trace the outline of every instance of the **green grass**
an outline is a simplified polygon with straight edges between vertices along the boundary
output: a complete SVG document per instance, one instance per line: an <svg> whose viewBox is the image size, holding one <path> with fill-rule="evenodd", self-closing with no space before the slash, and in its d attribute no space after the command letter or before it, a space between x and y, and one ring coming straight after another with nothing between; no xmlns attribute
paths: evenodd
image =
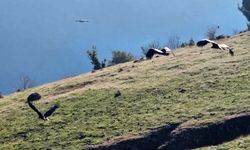
<svg viewBox="0 0 250 150"><path fill-rule="evenodd" d="M188 121L196 121L192 117L198 114L202 116L199 120L220 118L230 114L238 113L244 111L250 111L250 75L249 71L250 67L250 44L248 44L250 40L250 32L241 36L230 39L224 42L231 43L236 50L236 56L231 58L227 52L219 53L208 48L202 50L199 48L187 48L177 50L176 57L164 57L156 58L152 61L146 61L138 64L128 63L108 68L93 74L90 73L72 78L34 88L23 92L10 95L0 100L0 149L44 149L48 148L61 149L81 149L90 144L99 144L107 140L115 137L136 135L144 132L152 128L156 128L168 123ZM41 93L45 98L35 103L42 112L52 106L55 102L61 106L47 122L38 119L36 114L31 110L25 102L26 96L35 91ZM239 145L247 147L249 144L249 136L211 149L235 148ZM120 97L114 98L114 91L119 88L122 94ZM186 89L186 93L179 93L180 88ZM124 71L118 73L119 68L123 68ZM84 138L79 138L83 135Z"/></svg>

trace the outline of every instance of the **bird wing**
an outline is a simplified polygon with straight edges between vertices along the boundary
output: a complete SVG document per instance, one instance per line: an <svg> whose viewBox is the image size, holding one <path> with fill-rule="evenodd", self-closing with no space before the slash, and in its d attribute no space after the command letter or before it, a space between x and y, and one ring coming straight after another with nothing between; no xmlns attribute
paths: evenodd
<svg viewBox="0 0 250 150"><path fill-rule="evenodd" d="M198 47L202 47L211 42L209 41L211 40L205 39L198 41L197 44Z"/></svg>
<svg viewBox="0 0 250 150"><path fill-rule="evenodd" d="M161 54L165 53L161 50L155 48L153 49L154 53Z"/></svg>
<svg viewBox="0 0 250 150"><path fill-rule="evenodd" d="M212 46L211 48L220 49L222 49L220 45L215 42L214 43L213 41Z"/></svg>
<svg viewBox="0 0 250 150"><path fill-rule="evenodd" d="M49 109L44 115L46 118L52 115L55 110L60 106L57 105L55 105Z"/></svg>
<svg viewBox="0 0 250 150"><path fill-rule="evenodd" d="M38 93L33 93L29 95L27 99L28 103L29 102L41 99L41 95Z"/></svg>
<svg viewBox="0 0 250 150"><path fill-rule="evenodd" d="M153 49L149 49L146 54L146 57L150 59L153 57L154 53Z"/></svg>
<svg viewBox="0 0 250 150"><path fill-rule="evenodd" d="M224 44L219 44L219 48L223 50L228 50L231 56L234 56L234 52L232 47L231 49L228 45Z"/></svg>
<svg viewBox="0 0 250 150"><path fill-rule="evenodd" d="M214 41L210 40L207 40L210 42L208 43L220 45Z"/></svg>
<svg viewBox="0 0 250 150"><path fill-rule="evenodd" d="M163 52L167 52L165 53L170 52L173 50L169 49L171 48L165 47L160 50Z"/></svg>
<svg viewBox="0 0 250 150"><path fill-rule="evenodd" d="M157 50L152 48L148 50L146 54L146 57L150 59L152 58L155 53L158 53L156 52ZM160 51L159 49L158 51Z"/></svg>
<svg viewBox="0 0 250 150"><path fill-rule="evenodd" d="M28 104L30 107L32 109L38 114L40 118L43 118L44 115L32 104L33 103L28 101Z"/></svg>
<svg viewBox="0 0 250 150"><path fill-rule="evenodd" d="M207 41L209 43L216 43L216 42L208 39L204 39L204 41Z"/></svg>

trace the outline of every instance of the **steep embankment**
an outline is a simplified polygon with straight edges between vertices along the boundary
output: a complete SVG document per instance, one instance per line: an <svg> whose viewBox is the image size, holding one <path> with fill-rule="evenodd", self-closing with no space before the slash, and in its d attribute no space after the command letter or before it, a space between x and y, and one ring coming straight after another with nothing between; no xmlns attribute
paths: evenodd
<svg viewBox="0 0 250 150"><path fill-rule="evenodd" d="M227 52L215 50L208 48L202 48L193 47L181 48L176 51L176 57L171 56L155 58L152 60L135 63L131 62L103 69L94 73L89 73L59 81L54 83L44 85L18 93L7 96L3 99L0 99L0 149L7 149L14 148L18 149L31 148L76 148L80 149L85 148L93 144L111 145L120 141L129 142L129 140L139 138L143 141L148 137L162 137L153 142L151 138L148 139L158 147L160 145L171 146L171 139L167 140L169 135L176 135L176 140L180 134L173 133L189 133L185 130L188 126L184 125L196 124L200 129L203 123L195 123L208 120L213 124L218 124L217 120L223 120L227 116L250 111L250 42L250 33L247 32L232 38L218 41L220 43L225 43L235 48L235 56L231 57ZM54 103L58 103L60 107L50 119L46 122L39 120L34 112L29 108L25 102L27 96L32 92L38 92L45 97L41 100L35 103L41 110L45 110ZM163 126L163 135L155 130L151 133L151 129L155 129ZM114 98L114 92L118 89L122 92L121 96ZM186 131L169 133L176 128L176 131ZM166 124L169 124L170 130Z"/></svg>

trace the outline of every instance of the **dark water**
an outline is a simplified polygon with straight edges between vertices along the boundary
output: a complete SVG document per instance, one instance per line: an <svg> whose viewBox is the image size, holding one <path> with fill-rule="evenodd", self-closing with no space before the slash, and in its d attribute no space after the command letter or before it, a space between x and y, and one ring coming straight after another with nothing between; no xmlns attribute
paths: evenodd
<svg viewBox="0 0 250 150"><path fill-rule="evenodd" d="M86 55L86 50L93 45L97 46L100 58L111 58L111 50L123 50L128 51L139 57L142 53L139 47L153 41L158 41L164 45L170 36L179 36L182 42L192 37L196 40L203 38L208 27L214 25L220 25L219 34L231 34L235 31L239 31L246 28L246 19L237 9L237 3L241 4L241 0L190 0L186 1L182 0L147 0L143 1L125 0L118 1L114 0L100 1L102 0L40 0L0 0L0 66L1 70L0 77L0 91L3 93L8 93L16 90L19 86L19 78L23 75L28 75L36 84L40 84L53 81L64 78L64 77L81 73L91 70L91 65ZM90 23L78 23L74 21L77 19L87 19Z"/></svg>

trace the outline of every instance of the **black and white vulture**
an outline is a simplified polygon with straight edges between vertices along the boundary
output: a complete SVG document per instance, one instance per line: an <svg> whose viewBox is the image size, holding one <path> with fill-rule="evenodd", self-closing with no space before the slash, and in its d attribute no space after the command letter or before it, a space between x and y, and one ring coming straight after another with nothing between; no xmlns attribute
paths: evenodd
<svg viewBox="0 0 250 150"><path fill-rule="evenodd" d="M214 41L208 39L204 39L202 40L197 42L197 46L200 47L202 47L208 44L209 43L213 44L212 45L211 48L223 50L228 50L231 56L234 56L234 52L232 47L231 49L228 45L224 44L219 44Z"/></svg>
<svg viewBox="0 0 250 150"><path fill-rule="evenodd" d="M54 112L59 106L57 105L55 105L48 110L47 112L43 113L38 110L32 102L33 101L37 100L41 98L40 94L36 93L32 93L32 94L28 96L27 100L29 107L37 113L39 118L45 121L49 120L49 118L48 117L52 115Z"/></svg>
<svg viewBox="0 0 250 150"><path fill-rule="evenodd" d="M161 49L160 50L155 48L153 48L149 49L147 53L146 54L146 58L149 59L150 59L156 54L168 56L171 52L174 56L174 54L171 49L167 48L169 47L165 47Z"/></svg>

